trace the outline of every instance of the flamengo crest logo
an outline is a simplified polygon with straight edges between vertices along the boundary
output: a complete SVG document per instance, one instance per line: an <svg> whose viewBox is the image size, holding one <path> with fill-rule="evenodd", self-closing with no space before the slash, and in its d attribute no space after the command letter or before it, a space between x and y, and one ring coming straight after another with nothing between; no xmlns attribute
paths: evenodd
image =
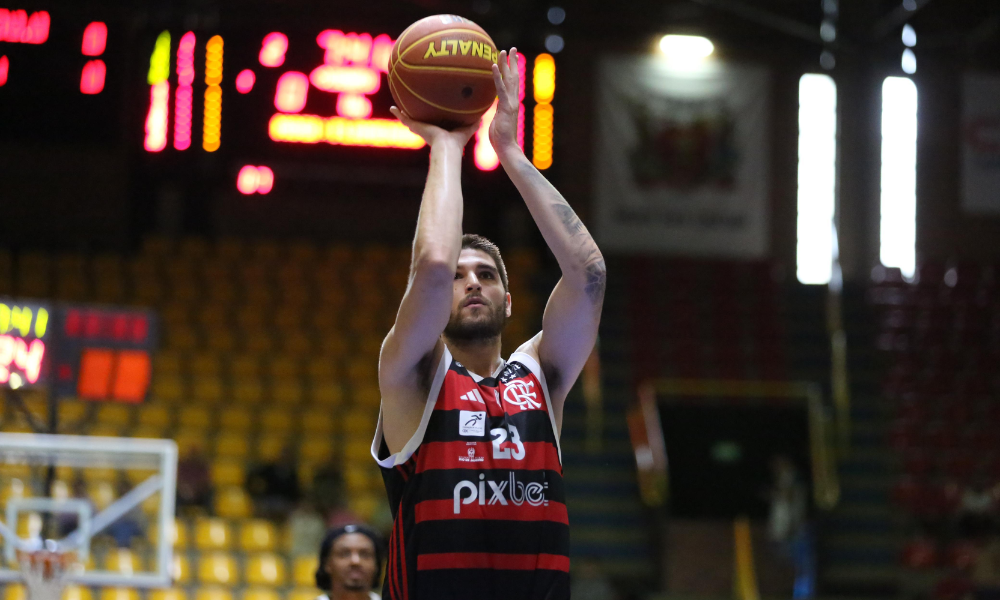
<svg viewBox="0 0 1000 600"><path fill-rule="evenodd" d="M520 379L516 379L509 383L504 390L503 396L505 401L524 410L541 408L541 403L537 401L537 392L532 391L535 385L535 381Z"/></svg>

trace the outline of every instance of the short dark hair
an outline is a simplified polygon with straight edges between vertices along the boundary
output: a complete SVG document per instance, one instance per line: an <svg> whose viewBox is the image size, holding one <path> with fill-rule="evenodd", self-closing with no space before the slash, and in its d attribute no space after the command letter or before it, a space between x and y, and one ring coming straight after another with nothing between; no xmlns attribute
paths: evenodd
<svg viewBox="0 0 1000 600"><path fill-rule="evenodd" d="M477 234L463 234L461 249L469 248L483 251L493 259L496 265L505 292L509 291L507 273L499 248L491 241L485 237Z"/></svg>

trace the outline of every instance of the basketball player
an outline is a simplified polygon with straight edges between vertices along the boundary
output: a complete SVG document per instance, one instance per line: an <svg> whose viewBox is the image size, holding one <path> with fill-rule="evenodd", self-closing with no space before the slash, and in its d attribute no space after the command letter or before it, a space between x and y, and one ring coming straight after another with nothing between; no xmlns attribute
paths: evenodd
<svg viewBox="0 0 1000 600"><path fill-rule="evenodd" d="M496 245L479 236L462 234L463 200L460 182L462 151L477 126L449 132L411 119L393 107L393 114L431 145L430 164L414 239L409 283L394 324L382 346L379 367L382 407L372 451L381 468L394 518L383 598L395 600L560 600L569 598L569 535L559 440L565 399L595 344L605 287L605 265L599 248L567 202L525 157L516 142L519 103L516 49L502 53L492 71L500 104L488 133L506 172L516 186L563 272L544 311L543 331L521 345L506 362L500 357L502 329L513 308L505 266Z"/></svg>
<svg viewBox="0 0 1000 600"><path fill-rule="evenodd" d="M361 525L347 525L328 532L321 543L315 581L318 588L324 591L316 600L378 600L378 596L370 590L380 581L380 572L384 553L379 535L368 527Z"/></svg>

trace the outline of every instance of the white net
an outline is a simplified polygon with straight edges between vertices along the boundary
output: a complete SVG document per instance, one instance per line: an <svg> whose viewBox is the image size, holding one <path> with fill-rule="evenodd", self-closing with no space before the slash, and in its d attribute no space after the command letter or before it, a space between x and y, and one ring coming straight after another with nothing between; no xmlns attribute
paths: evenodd
<svg viewBox="0 0 1000 600"><path fill-rule="evenodd" d="M33 552L19 551L18 556L19 565L24 578L28 600L61 600L63 592L67 584L67 578L75 562L75 554L68 552L64 552L45 550L38 550Z"/></svg>

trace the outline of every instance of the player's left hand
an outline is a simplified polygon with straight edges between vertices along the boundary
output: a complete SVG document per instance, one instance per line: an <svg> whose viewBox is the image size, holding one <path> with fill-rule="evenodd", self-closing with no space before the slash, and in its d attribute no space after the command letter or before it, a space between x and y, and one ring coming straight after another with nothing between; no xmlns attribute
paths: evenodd
<svg viewBox="0 0 1000 600"><path fill-rule="evenodd" d="M519 95L519 85L518 54L516 48L512 48L509 52L503 50L499 54L498 63L492 66L492 72L498 98L497 110L489 129L489 136L491 143L498 155L514 150L519 151L517 136L520 100Z"/></svg>

